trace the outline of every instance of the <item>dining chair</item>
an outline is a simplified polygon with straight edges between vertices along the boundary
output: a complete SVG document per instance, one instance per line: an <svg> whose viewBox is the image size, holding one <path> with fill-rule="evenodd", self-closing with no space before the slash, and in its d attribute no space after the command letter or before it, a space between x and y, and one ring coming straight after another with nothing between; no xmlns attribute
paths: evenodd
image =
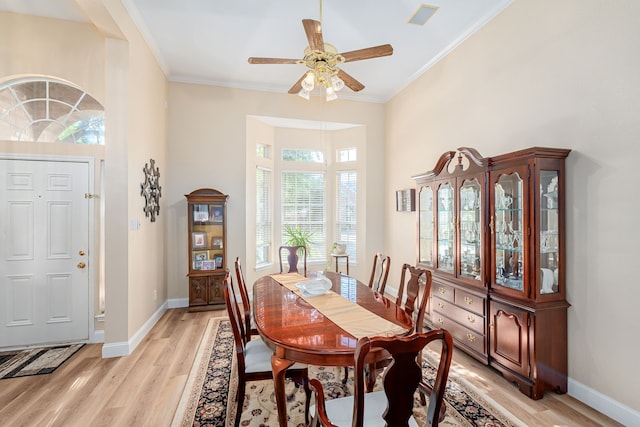
<svg viewBox="0 0 640 427"><path fill-rule="evenodd" d="M301 255L303 260L304 272L303 276L307 277L307 248L303 245L299 245L295 246L280 246L279 251L280 273L285 273L283 266L283 254L287 260L288 269L287 273L299 273L298 266L299 260Z"/></svg>
<svg viewBox="0 0 640 427"><path fill-rule="evenodd" d="M432 282L432 278L431 271L426 269L412 266L408 264L403 264L396 302L396 305L402 307L405 312L412 316L414 323L414 332L421 332L424 328L424 318L427 304L430 297ZM406 289L406 298L404 295Z"/></svg>
<svg viewBox="0 0 640 427"><path fill-rule="evenodd" d="M387 256L380 252L376 252L374 256L371 276L369 282L369 287L373 289L383 295L385 290L387 280L389 273L389 269L391 260L390 256Z"/></svg>
<svg viewBox="0 0 640 427"><path fill-rule="evenodd" d="M236 257L235 262L236 277L243 307L244 314L245 330L249 336L258 335L253 316L253 312L252 308L251 299L248 292L242 269L241 263L239 257Z"/></svg>
<svg viewBox="0 0 640 427"><path fill-rule="evenodd" d="M273 375L271 367L271 359L273 352L260 338L252 339L246 334L243 317L237 301L230 274L227 270L223 284L225 302L235 342L237 363L238 385L236 393L236 412L235 427L239 426L245 395L247 382L254 381L273 379ZM298 385L302 385L306 394L305 405L305 419L308 421L311 392L309 388L308 370L306 365L295 363L286 372L284 377L292 379Z"/></svg>
<svg viewBox="0 0 640 427"><path fill-rule="evenodd" d="M451 333L443 329L438 329L411 335L407 337L383 337L361 338L357 343L355 355L355 374L354 395L327 400L321 383L315 378L310 380L310 386L315 392L315 404L309 409L313 416L311 426L345 426L360 427L387 426L402 427L418 425L413 415L414 407L414 395L417 390L430 396L426 412L426 425L437 427L445 416L444 395L452 358L453 344ZM393 361L386 370L382 380L383 390L367 393L365 389L366 375L365 369L368 364L365 360L370 351L382 348L388 352ZM440 342L440 357L433 386L428 385L423 378L422 367L418 360L418 356L427 345L434 342Z"/></svg>

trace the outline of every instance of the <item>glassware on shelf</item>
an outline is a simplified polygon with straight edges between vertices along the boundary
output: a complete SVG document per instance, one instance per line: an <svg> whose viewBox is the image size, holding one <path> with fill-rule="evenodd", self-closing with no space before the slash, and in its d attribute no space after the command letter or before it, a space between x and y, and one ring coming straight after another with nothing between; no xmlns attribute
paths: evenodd
<svg viewBox="0 0 640 427"><path fill-rule="evenodd" d="M501 203L500 201L502 210L503 209L510 209L513 203L513 197L505 194L502 198Z"/></svg>
<svg viewBox="0 0 640 427"><path fill-rule="evenodd" d="M434 260L433 257L433 232L434 228L433 217L433 190L429 187L423 187L420 191L420 221L419 225L420 241L420 247L419 262L433 267Z"/></svg>

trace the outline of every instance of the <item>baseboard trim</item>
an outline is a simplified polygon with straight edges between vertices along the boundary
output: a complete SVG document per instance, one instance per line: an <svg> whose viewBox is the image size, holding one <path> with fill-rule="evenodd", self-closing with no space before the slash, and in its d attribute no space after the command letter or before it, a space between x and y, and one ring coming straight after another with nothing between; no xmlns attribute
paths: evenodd
<svg viewBox="0 0 640 427"><path fill-rule="evenodd" d="M166 302L159 307L134 335L127 342L120 342L103 344L102 351L102 358L107 358L127 356L131 354L152 328L167 310L168 308L168 303Z"/></svg>
<svg viewBox="0 0 640 427"><path fill-rule="evenodd" d="M609 417L622 424L628 426L636 425L640 427L640 412L633 409L575 380L568 378L568 394L578 400Z"/></svg>
<svg viewBox="0 0 640 427"><path fill-rule="evenodd" d="M177 308L181 308L188 307L189 305L189 299L187 298L178 298L176 299L169 299L167 302L169 310L170 309Z"/></svg>
<svg viewBox="0 0 640 427"><path fill-rule="evenodd" d="M104 343L104 330L94 330L93 336L91 340L88 342L93 343Z"/></svg>

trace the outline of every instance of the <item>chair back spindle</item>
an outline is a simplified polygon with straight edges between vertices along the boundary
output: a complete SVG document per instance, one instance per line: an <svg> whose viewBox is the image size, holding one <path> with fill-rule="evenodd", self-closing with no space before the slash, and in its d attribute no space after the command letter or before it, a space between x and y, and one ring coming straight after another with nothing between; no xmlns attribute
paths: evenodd
<svg viewBox="0 0 640 427"><path fill-rule="evenodd" d="M384 294L385 289L387 280L389 274L389 270L391 259L390 257L385 255L380 252L378 252L374 255L372 271L369 283L369 287L382 294Z"/></svg>

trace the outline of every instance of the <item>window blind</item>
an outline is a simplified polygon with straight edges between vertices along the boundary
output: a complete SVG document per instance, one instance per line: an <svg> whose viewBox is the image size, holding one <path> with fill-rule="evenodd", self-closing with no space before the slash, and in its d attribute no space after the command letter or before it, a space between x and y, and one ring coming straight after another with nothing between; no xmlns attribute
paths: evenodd
<svg viewBox="0 0 640 427"><path fill-rule="evenodd" d="M347 244L347 252L353 262L356 262L356 247L357 241L356 237L357 215L357 171L339 171L336 175L336 236L337 242Z"/></svg>
<svg viewBox="0 0 640 427"><path fill-rule="evenodd" d="M270 192L271 182L271 170L259 166L256 170L256 265L265 264L271 262L271 229L272 215L270 207L271 203L271 196Z"/></svg>
<svg viewBox="0 0 640 427"><path fill-rule="evenodd" d="M297 228L302 231L312 233L311 239L312 243L308 253L308 261L326 261L327 251L325 233L325 174L321 172L289 171L283 171L281 182L281 206L282 241L284 245L288 238L284 230L288 227Z"/></svg>

